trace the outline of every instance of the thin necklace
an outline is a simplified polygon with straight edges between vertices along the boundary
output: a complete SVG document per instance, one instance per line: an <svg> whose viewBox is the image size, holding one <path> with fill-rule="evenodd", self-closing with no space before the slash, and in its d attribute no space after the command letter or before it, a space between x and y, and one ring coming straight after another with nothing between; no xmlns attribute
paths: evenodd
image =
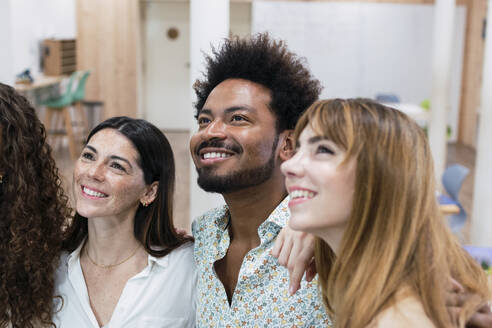
<svg viewBox="0 0 492 328"><path fill-rule="evenodd" d="M88 252L88 248L86 246L85 248L86 254L91 263L98 267L106 269L109 269L120 265L124 263L134 256L140 246L141 245L137 245L137 246L133 252L125 259L115 264L104 265L96 263L90 256Z"/></svg>

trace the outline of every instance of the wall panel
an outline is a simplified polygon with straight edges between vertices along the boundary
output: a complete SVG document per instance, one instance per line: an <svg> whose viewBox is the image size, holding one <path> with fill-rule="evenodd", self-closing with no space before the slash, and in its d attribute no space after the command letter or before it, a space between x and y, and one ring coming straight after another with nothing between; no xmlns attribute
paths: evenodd
<svg viewBox="0 0 492 328"><path fill-rule="evenodd" d="M102 100L104 104L104 118L122 115L136 117L138 112L139 96L137 85L139 74L140 62L139 53L140 37L139 0L77 0L77 69L82 70L91 70L91 75L88 81L86 98L92 100Z"/></svg>

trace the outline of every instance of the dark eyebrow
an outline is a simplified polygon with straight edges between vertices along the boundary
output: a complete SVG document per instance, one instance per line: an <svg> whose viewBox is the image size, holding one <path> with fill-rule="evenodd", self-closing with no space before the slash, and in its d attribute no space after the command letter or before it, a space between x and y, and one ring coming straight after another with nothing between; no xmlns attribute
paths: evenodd
<svg viewBox="0 0 492 328"><path fill-rule="evenodd" d="M257 110L253 108L248 106L242 105L244 106L235 106L228 108L223 111L226 113L232 113L234 112L243 110L255 113L256 111Z"/></svg>
<svg viewBox="0 0 492 328"><path fill-rule="evenodd" d="M198 114L198 116L202 114L211 115L212 115L212 113L210 109L202 109Z"/></svg>
<svg viewBox="0 0 492 328"><path fill-rule="evenodd" d="M125 162L131 167L129 168L133 168L133 167L130 162L126 159L122 157L115 155L110 156L111 160L112 159L120 160ZM93 146L89 145L84 146L89 149L93 152L97 154L97 151Z"/></svg>
<svg viewBox="0 0 492 328"><path fill-rule="evenodd" d="M224 112L224 113L229 114L234 112L243 110L251 112L256 112L256 109L245 105L242 105L238 106L233 106L225 109ZM199 115L202 114L213 116L212 111L213 110L207 109L202 109L199 114Z"/></svg>
<svg viewBox="0 0 492 328"><path fill-rule="evenodd" d="M123 161L127 163L130 167L131 168L133 168L130 162L126 159L122 157L115 155L110 156L111 159L114 159Z"/></svg>

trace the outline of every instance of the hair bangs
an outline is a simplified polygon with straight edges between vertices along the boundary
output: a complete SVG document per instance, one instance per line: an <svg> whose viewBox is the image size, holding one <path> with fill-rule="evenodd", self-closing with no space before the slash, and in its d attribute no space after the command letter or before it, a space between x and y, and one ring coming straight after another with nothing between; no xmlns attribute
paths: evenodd
<svg viewBox="0 0 492 328"><path fill-rule="evenodd" d="M349 160L357 156L361 147L355 136L353 117L350 106L345 100L339 99L319 101L309 107L300 119L296 127L294 135L297 141L300 135L305 128L309 125L315 134L323 137L331 141L346 152L346 157L342 163L343 166Z"/></svg>

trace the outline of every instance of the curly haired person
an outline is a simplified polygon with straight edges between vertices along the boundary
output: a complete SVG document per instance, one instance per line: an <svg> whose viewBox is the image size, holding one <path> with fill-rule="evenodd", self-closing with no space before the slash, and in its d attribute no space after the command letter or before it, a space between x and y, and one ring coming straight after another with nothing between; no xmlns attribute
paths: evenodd
<svg viewBox="0 0 492 328"><path fill-rule="evenodd" d="M53 326L52 316L55 311L53 304L53 298L55 287L55 273L61 253L64 225L71 212L50 148L46 142L46 133L34 110L27 100L15 92L13 88L4 84L0 84L0 239L0 327L36 327Z"/></svg>
<svg viewBox="0 0 492 328"><path fill-rule="evenodd" d="M190 149L198 174L198 184L204 191L221 193L227 205L207 212L194 222L195 256L199 274L197 298L197 327L226 327L231 326L258 327L325 327L331 324L319 297L316 281L301 280L301 289L293 295L289 287L289 272L271 253L276 239L288 222L287 195L279 165L293 152L292 130L303 111L316 100L321 90L320 82L313 78L302 58L289 51L284 42L272 39L268 34L260 34L244 39L234 38L228 39L208 57L204 79L197 81L194 86L198 98L195 117L200 125L190 140Z"/></svg>

